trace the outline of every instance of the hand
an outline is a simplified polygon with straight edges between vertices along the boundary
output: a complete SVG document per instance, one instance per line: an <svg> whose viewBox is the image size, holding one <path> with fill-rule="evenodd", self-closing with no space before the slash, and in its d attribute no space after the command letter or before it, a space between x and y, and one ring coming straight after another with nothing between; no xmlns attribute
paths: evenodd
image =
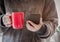
<svg viewBox="0 0 60 42"><path fill-rule="evenodd" d="M26 26L29 31L35 32L39 30L39 28L40 30L43 24L42 19L41 17L40 19L40 23L38 25L32 22L33 21L28 21L26 22ZM31 24L31 25L30 26L30 24Z"/></svg>
<svg viewBox="0 0 60 42"><path fill-rule="evenodd" d="M12 26L11 22L12 23L10 18L11 14L9 13L5 13L7 14L3 16L2 19L3 22L6 27L11 27Z"/></svg>

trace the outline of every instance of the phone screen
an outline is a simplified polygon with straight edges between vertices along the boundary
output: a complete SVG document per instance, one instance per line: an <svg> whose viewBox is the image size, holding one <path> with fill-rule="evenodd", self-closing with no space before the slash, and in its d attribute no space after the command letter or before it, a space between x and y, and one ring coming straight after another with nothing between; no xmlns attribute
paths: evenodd
<svg viewBox="0 0 60 42"><path fill-rule="evenodd" d="M31 14L28 19L29 20L36 24L39 24L40 18L40 14Z"/></svg>

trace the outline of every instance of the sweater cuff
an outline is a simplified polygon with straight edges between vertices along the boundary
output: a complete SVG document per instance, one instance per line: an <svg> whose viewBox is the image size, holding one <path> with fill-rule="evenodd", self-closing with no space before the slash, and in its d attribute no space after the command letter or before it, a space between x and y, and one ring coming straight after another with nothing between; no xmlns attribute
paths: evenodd
<svg viewBox="0 0 60 42"><path fill-rule="evenodd" d="M5 26L3 22L3 18L2 20L3 16L2 15L1 20L1 25L4 26Z"/></svg>
<svg viewBox="0 0 60 42"><path fill-rule="evenodd" d="M47 30L47 26L44 24L41 28L41 29L36 32L38 35L45 35Z"/></svg>

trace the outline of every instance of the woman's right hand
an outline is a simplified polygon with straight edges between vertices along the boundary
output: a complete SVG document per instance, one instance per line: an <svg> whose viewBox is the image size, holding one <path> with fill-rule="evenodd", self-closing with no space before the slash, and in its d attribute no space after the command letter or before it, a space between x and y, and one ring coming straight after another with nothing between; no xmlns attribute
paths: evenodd
<svg viewBox="0 0 60 42"><path fill-rule="evenodd" d="M3 24L7 27L11 27L12 26L12 22L10 18L11 14L9 13L5 13L7 14L2 17Z"/></svg>

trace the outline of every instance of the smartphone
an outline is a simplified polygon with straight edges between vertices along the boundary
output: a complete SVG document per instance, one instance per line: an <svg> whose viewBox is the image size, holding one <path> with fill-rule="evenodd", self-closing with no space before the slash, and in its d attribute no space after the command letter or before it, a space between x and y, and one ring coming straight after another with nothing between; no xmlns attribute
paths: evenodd
<svg viewBox="0 0 60 42"><path fill-rule="evenodd" d="M40 14L30 14L29 18L27 19L29 20L36 24L39 24L40 20Z"/></svg>

